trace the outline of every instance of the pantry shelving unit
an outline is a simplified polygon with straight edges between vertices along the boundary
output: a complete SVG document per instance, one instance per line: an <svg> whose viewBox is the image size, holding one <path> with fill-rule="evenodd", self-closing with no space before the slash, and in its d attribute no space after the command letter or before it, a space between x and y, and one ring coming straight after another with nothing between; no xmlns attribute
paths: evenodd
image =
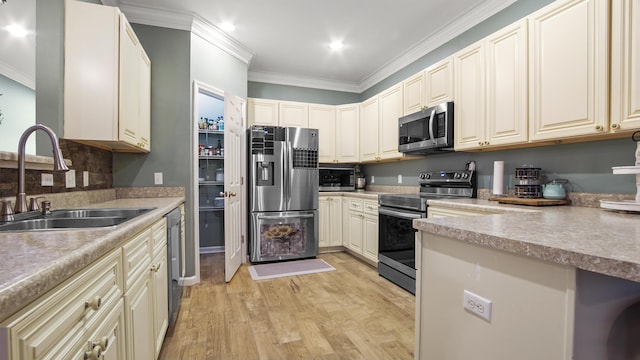
<svg viewBox="0 0 640 360"><path fill-rule="evenodd" d="M224 130L219 130L219 121L224 120L222 116L224 101L215 97L200 93L199 104L206 104L198 112L198 119L195 125L197 130L197 142L196 146L198 173L198 204L199 226L199 253L224 251L224 236L225 232L224 225L224 197L220 195L224 190ZM210 122L209 118L215 119Z"/></svg>

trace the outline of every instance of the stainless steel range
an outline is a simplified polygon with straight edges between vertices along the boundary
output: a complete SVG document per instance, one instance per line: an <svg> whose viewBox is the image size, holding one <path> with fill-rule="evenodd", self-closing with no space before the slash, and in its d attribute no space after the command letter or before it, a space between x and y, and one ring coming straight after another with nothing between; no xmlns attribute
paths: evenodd
<svg viewBox="0 0 640 360"><path fill-rule="evenodd" d="M379 239L378 270L379 274L415 295L415 280L416 276L415 263L415 230L412 225L413 219L427 218L427 200L438 198L475 198L477 194L476 176L474 170L461 170L459 171L442 171L421 173L419 177L420 192L416 194L387 194L379 195Z"/></svg>

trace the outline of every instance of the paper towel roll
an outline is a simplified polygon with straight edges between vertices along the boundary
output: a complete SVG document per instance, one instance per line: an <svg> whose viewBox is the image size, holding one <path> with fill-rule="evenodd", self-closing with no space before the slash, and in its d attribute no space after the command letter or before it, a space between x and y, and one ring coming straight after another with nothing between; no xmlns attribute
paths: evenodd
<svg viewBox="0 0 640 360"><path fill-rule="evenodd" d="M495 195L502 195L504 187L504 161L494 161L493 187L492 193Z"/></svg>

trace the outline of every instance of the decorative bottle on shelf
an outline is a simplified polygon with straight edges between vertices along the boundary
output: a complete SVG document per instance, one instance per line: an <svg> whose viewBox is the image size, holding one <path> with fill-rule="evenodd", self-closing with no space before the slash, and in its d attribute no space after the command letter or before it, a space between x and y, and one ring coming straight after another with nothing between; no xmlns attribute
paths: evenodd
<svg viewBox="0 0 640 360"><path fill-rule="evenodd" d="M217 153L215 154L220 155L221 155L221 147L222 149L221 141L222 140L218 139L217 144Z"/></svg>
<svg viewBox="0 0 640 360"><path fill-rule="evenodd" d="M219 131L223 131L224 129L224 120L222 116L221 115L218 119L218 129Z"/></svg>

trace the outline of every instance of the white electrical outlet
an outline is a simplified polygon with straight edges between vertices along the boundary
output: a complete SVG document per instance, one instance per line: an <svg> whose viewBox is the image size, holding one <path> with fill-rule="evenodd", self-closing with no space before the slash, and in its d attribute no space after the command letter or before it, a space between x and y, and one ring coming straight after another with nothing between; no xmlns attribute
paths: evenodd
<svg viewBox="0 0 640 360"><path fill-rule="evenodd" d="M89 172L87 171L83 171L83 185L84 187L88 187L89 185Z"/></svg>
<svg viewBox="0 0 640 360"><path fill-rule="evenodd" d="M46 173L42 173L41 176L41 186L53 186L54 182L53 181L53 174Z"/></svg>
<svg viewBox="0 0 640 360"><path fill-rule="evenodd" d="M463 305L464 309L490 322L491 321L492 307L492 303L491 301L471 292L464 290L463 301Z"/></svg>
<svg viewBox="0 0 640 360"><path fill-rule="evenodd" d="M370 183L373 184L375 181L373 174L372 176L371 174L371 179Z"/></svg>
<svg viewBox="0 0 640 360"><path fill-rule="evenodd" d="M154 173L154 184L157 185L162 185L163 183L163 173L161 172L158 172Z"/></svg>
<svg viewBox="0 0 640 360"><path fill-rule="evenodd" d="M75 188L76 186L76 175L75 170L71 169L65 173L65 180L66 188Z"/></svg>
<svg viewBox="0 0 640 360"><path fill-rule="evenodd" d="M402 184L402 175L398 175L397 180L398 178L398 184Z"/></svg>

